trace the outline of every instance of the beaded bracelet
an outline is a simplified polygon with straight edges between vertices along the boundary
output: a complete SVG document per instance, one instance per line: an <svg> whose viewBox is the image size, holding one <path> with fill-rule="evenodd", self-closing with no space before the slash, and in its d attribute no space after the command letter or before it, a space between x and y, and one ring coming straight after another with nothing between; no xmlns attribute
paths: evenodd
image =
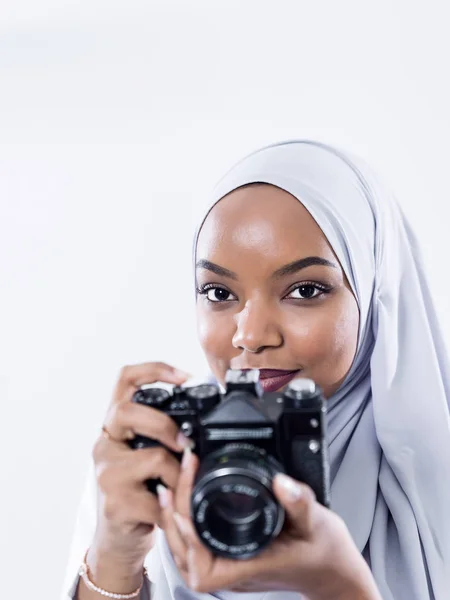
<svg viewBox="0 0 450 600"><path fill-rule="evenodd" d="M115 599L116 600L128 600L134 598L138 596L143 586L145 579L148 575L147 570L145 566L143 568L144 581L135 591L128 594L120 594L107 591L97 586L90 580L89 575L89 568L86 561L89 548L86 552L83 562L79 570L79 574L82 578L88 588L106 597Z"/></svg>

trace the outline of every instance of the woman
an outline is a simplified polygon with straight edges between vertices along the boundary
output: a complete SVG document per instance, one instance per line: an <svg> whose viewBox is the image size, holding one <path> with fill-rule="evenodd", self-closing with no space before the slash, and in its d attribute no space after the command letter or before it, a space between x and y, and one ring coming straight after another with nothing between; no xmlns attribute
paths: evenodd
<svg viewBox="0 0 450 600"><path fill-rule="evenodd" d="M136 432L158 439L169 449L179 451L190 446L169 418L159 412L129 402L137 387L150 382L186 383L187 375L169 366L155 363L126 367L121 373L103 431L94 449L95 477L87 490L79 516L67 581L75 576L76 568L86 553L87 574L73 585L69 597L84 600L102 597L89 582L110 593L129 595L141 587L144 561L150 572L153 598L200 598L285 600L292 598L327 599L444 600L450 591L450 489L449 364L423 268L417 242L397 202L362 161L323 144L296 140L263 148L236 164L217 185L194 240L199 338L214 377L223 384L226 369L260 368L265 389L281 389L293 376L309 377L321 386L327 399L332 511L317 503L309 487L277 474L273 489L288 516L286 528L264 553L243 562L215 558L198 541L189 518L189 496L198 461L186 448L181 468L172 456L160 448L131 451L125 443ZM144 489L143 480L160 475L166 486L159 486L159 502ZM149 589L145 580L139 598L148 598ZM99 491L97 515L95 509L95 485Z"/></svg>

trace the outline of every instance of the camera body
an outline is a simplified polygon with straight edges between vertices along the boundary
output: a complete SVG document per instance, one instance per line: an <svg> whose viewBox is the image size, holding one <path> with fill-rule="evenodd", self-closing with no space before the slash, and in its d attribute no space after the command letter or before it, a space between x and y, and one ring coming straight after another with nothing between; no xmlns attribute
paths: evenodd
<svg viewBox="0 0 450 600"><path fill-rule="evenodd" d="M309 485L314 491L318 501L328 507L330 503L328 447L326 441L326 404L320 389L311 379L295 379L281 392L263 392L259 380L259 370L228 370L226 377L226 388L224 394L215 384L204 384L188 388L174 387L172 392L159 388L141 389L134 394L133 401L163 411L174 420L185 436L193 440L200 463L191 499L191 511L194 524L201 539L215 554L241 559L256 555L282 529L285 513L273 494L271 482L277 472L282 472ZM161 444L138 434L129 444L134 450ZM159 481L149 479L146 483L150 491L154 492Z"/></svg>

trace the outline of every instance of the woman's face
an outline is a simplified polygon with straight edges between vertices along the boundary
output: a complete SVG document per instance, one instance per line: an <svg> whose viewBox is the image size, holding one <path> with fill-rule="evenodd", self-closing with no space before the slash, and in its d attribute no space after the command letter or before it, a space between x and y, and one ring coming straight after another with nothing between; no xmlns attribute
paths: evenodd
<svg viewBox="0 0 450 600"><path fill-rule="evenodd" d="M236 189L215 205L204 222L198 239L196 276L198 329L200 342L212 371L222 384L228 369L261 369L261 382L266 392L281 389L293 378L299 375L313 379L328 398L339 388L350 368L356 352L359 322L358 306L341 266L322 231L302 204L287 192L271 185L259 184Z"/></svg>

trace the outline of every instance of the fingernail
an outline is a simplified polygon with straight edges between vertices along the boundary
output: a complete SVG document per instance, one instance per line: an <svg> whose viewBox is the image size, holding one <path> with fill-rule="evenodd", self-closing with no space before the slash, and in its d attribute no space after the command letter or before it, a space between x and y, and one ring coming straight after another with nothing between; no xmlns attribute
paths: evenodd
<svg viewBox="0 0 450 600"><path fill-rule="evenodd" d="M191 376L191 374L179 369L174 369L173 374L177 377L184 379L189 379Z"/></svg>
<svg viewBox="0 0 450 600"><path fill-rule="evenodd" d="M174 518L178 527L178 528L183 536L187 536L188 534L188 527L186 522L185 521L184 517L183 517L178 513L174 512L173 515Z"/></svg>
<svg viewBox="0 0 450 600"><path fill-rule="evenodd" d="M303 494L303 492L300 484L293 479L288 476L284 474L278 473L276 476L280 484L287 493L292 501L298 500Z"/></svg>
<svg viewBox="0 0 450 600"><path fill-rule="evenodd" d="M189 467L192 456L192 452L191 447L187 446L184 450L181 463L181 470L185 470Z"/></svg>
<svg viewBox="0 0 450 600"><path fill-rule="evenodd" d="M180 559L177 555L173 555L174 561L178 568L182 567L181 566L181 561Z"/></svg>
<svg viewBox="0 0 450 600"><path fill-rule="evenodd" d="M162 509L166 508L168 505L169 501L167 488L161 484L156 485L156 489L158 496L159 503Z"/></svg>
<svg viewBox="0 0 450 600"><path fill-rule="evenodd" d="M198 576L195 567L195 561L194 552L192 547L188 547L186 556L188 565L188 569L189 585L195 591L198 587Z"/></svg>
<svg viewBox="0 0 450 600"><path fill-rule="evenodd" d="M188 448L192 449L195 445L194 441L192 439L188 438L180 431L177 436L176 441L176 442L182 449Z"/></svg>

